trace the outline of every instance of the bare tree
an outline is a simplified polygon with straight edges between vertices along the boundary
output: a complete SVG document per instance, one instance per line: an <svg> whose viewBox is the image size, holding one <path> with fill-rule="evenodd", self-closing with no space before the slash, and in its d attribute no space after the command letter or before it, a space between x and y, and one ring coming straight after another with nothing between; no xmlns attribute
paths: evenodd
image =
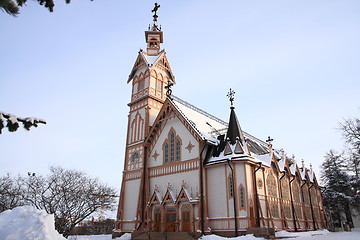
<svg viewBox="0 0 360 240"><path fill-rule="evenodd" d="M27 1L28 0L0 0L0 9L13 16L17 16L19 13L19 7L21 7L25 5ZM51 12L53 12L55 4L54 5L54 0L33 0L35 1L46 8ZM68 4L72 1L70 0L65 0L66 4Z"/></svg>
<svg viewBox="0 0 360 240"><path fill-rule="evenodd" d="M16 180L22 188L17 190L21 196L22 203L28 205L32 205L38 209L44 210L50 214L54 214L55 218L55 227L57 231L67 237L72 229L80 222L94 213L104 210L113 210L115 206L115 190L99 182L98 178L92 178L82 171L64 169L61 167L50 167L50 175L45 177L43 176L29 174L27 177L20 177ZM4 183L11 182L11 177L5 177Z"/></svg>
<svg viewBox="0 0 360 240"><path fill-rule="evenodd" d="M0 212L17 207L25 204L22 200L21 187L21 186L18 181L10 176L10 174L8 174L0 178Z"/></svg>

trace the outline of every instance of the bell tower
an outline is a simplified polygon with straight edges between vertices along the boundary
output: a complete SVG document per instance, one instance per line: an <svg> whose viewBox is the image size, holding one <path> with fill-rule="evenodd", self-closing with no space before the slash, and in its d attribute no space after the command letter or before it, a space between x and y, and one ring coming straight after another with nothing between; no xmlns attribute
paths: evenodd
<svg viewBox="0 0 360 240"><path fill-rule="evenodd" d="M157 23L157 11L160 6L156 3L152 12L154 13L152 26L145 32L145 38L147 45L147 51L140 50L129 76L127 82L132 84L131 100L128 104L130 109L128 117L127 135L126 142L123 174L120 193L120 197L114 234L125 232L131 232L137 228L143 221L143 205L144 171L146 168L146 155L145 140L166 98L166 91L164 87L170 82L176 83L168 62L165 51L160 48L163 41L163 33Z"/></svg>

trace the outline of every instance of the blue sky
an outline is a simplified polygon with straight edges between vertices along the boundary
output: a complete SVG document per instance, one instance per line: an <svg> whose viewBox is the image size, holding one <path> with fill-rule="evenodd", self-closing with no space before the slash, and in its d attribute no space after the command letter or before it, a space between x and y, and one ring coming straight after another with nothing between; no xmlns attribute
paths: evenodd
<svg viewBox="0 0 360 240"><path fill-rule="evenodd" d="M230 87L236 91L235 104L237 115L244 130L259 138L264 140L270 135L276 148L284 148L288 155L294 154L299 162L303 158L306 164L312 163L318 176L320 165L326 152L332 149L340 151L344 148L341 134L335 129L344 118L360 116L360 2L356 0L333 1L329 0L227 1L160 1L159 22L164 32L164 44L177 84L172 90L175 95L220 118L229 120L229 103L226 95ZM103 0L87 1L73 0L69 6L60 0L55 2L55 13L50 13L30 0L21 10L21 14L15 18L0 12L0 23L2 48L0 56L0 111L11 113L21 117L33 116L45 119L48 123L28 132L20 128L15 134L4 130L0 137L0 173L25 174L29 171L47 175L49 166L53 165L84 170L119 190L123 170L124 146L131 87L126 81L140 48L146 49L144 33L152 19L153 2L142 0L129 1Z"/></svg>

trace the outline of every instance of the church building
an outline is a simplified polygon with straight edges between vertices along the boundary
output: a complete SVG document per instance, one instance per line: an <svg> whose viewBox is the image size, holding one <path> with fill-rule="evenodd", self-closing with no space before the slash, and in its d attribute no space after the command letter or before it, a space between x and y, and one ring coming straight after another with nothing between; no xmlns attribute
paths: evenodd
<svg viewBox="0 0 360 240"><path fill-rule="evenodd" d="M140 50L127 81L133 85L130 99L124 166L117 216L113 236L119 236L124 233L133 233L133 238L139 234L180 232L192 234L216 234L224 236L237 236L255 229L266 229L296 231L302 231L326 228L327 220L322 201L320 187L312 167L306 168L302 160L300 164L294 157L287 157L282 149L277 151L271 143L272 139L263 141L242 130L236 114L233 89L228 94L230 104L228 121L224 121L173 95L171 86L177 84L165 52L160 48L164 40L162 31L157 22L157 11L160 6L155 4L152 26L145 32L146 50Z"/></svg>

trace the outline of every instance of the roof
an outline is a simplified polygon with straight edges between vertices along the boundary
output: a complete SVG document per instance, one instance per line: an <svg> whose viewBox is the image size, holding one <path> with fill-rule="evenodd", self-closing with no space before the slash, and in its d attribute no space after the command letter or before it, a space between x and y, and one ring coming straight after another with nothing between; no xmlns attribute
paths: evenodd
<svg viewBox="0 0 360 240"><path fill-rule="evenodd" d="M213 144L217 145L218 143L217 137L222 134L226 133L228 129L228 123L210 114L203 110L198 108L191 104L175 96L171 96L173 97L172 103L194 128L203 139L213 143ZM244 131L242 131L251 151L252 152L260 155L268 153L268 144L265 142L249 134Z"/></svg>

